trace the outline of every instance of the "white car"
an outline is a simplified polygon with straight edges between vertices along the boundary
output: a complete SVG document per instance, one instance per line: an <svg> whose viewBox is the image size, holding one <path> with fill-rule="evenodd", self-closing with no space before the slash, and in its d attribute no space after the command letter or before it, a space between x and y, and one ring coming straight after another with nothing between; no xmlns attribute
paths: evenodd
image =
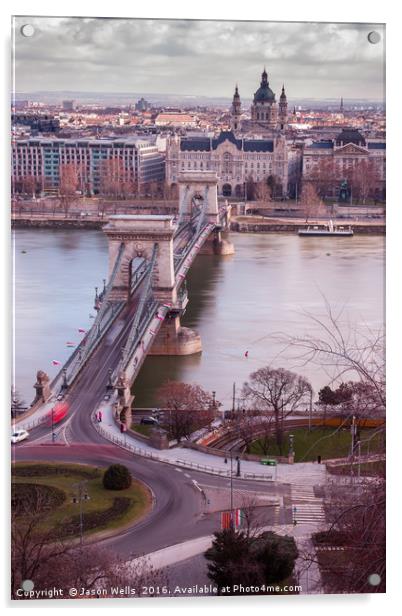
<svg viewBox="0 0 402 616"><path fill-rule="evenodd" d="M12 433L11 438L11 444L15 444L28 438L29 436L29 432L25 430L17 430Z"/></svg>

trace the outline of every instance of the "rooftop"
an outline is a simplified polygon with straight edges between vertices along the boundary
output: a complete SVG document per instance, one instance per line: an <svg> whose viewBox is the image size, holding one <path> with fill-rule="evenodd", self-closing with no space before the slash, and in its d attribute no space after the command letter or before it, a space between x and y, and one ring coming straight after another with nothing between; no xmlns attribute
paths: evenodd
<svg viewBox="0 0 402 616"><path fill-rule="evenodd" d="M219 145L227 141L235 145L237 149L250 152L273 152L274 144L273 140L261 139L237 139L232 131L222 131L218 138L205 138L201 137L195 138L194 137L181 139L180 146L181 151L207 151L216 150Z"/></svg>

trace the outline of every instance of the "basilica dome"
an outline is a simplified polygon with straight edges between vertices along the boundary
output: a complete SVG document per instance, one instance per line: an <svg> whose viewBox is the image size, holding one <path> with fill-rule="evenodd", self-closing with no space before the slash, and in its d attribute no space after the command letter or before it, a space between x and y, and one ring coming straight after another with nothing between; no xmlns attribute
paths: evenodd
<svg viewBox="0 0 402 616"><path fill-rule="evenodd" d="M268 77L266 72L264 68L262 76L260 87L254 94L254 102L260 102L264 101L275 102L275 96L274 92L270 89L268 81Z"/></svg>

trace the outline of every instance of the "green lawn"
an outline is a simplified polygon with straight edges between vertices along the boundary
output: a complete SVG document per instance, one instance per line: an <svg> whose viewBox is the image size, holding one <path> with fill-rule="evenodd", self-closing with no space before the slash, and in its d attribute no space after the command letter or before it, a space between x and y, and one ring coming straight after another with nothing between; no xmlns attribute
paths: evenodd
<svg viewBox="0 0 402 616"><path fill-rule="evenodd" d="M351 444L351 434L349 429L335 431L335 428L313 428L310 432L306 429L295 429L291 432L294 436L295 462L317 460L317 455L321 455L322 460L347 456L350 452ZM370 440L370 444L362 443L361 448L362 455L368 453L376 453L383 450L383 434L377 434ZM256 440L251 446L250 453L264 456L276 456L280 454L273 436L269 445L269 452L266 453L262 450L260 441ZM373 430L366 429L360 431L360 438L362 441L368 438L374 434ZM289 433L285 433L283 455L287 455L289 450Z"/></svg>
<svg viewBox="0 0 402 616"><path fill-rule="evenodd" d="M84 526L84 533L89 535L99 531L111 530L134 523L149 511L152 500L148 489L141 483L133 478L132 484L129 489L118 491L106 490L102 485L103 470L92 466L62 463L58 464L40 463L14 463L12 470L12 481L16 484L30 484L47 486L63 492L65 498L63 503L49 511L43 512L43 521L41 528L45 531L58 525L70 537L78 536L79 526L79 504L74 503L73 499L77 494L77 487L73 485L85 480L84 490L90 499L82 501L82 506Z"/></svg>
<svg viewBox="0 0 402 616"><path fill-rule="evenodd" d="M150 436L151 431L154 426L146 424L138 424L132 423L131 425L131 429L136 432L145 436Z"/></svg>

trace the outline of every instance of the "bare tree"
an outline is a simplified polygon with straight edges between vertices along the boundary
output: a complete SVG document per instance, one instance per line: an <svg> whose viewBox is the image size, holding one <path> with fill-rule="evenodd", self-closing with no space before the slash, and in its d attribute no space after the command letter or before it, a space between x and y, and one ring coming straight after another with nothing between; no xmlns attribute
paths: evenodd
<svg viewBox="0 0 402 616"><path fill-rule="evenodd" d="M134 170L125 165L124 161L119 158L113 158L102 161L100 169L100 193L105 196L110 196L121 199L124 199L135 194L135 189Z"/></svg>
<svg viewBox="0 0 402 616"><path fill-rule="evenodd" d="M214 397L199 386L180 382L170 381L166 381L159 389L157 393L157 398L162 408L167 409L165 412L165 424L172 437L176 439L180 442L181 438L189 438L192 432L211 423L214 417Z"/></svg>
<svg viewBox="0 0 402 616"><path fill-rule="evenodd" d="M255 426L255 434L256 436L255 445L259 447L263 455L268 455L272 449L273 431L272 421L274 416L272 415L268 415L259 419Z"/></svg>
<svg viewBox="0 0 402 616"><path fill-rule="evenodd" d="M243 396L251 401L259 409L273 412L275 435L276 443L281 455L283 449L284 419L304 404L311 391L311 384L303 377L283 368L274 369L268 366L258 370L250 375L250 381L243 384Z"/></svg>
<svg viewBox="0 0 402 616"><path fill-rule="evenodd" d="M306 562L313 561L320 566L324 585L327 592L338 593L360 593L385 592L386 572L386 550L385 483L381 477L376 480L365 481L356 486L334 486L327 493L325 503L326 515L330 525L328 529L313 536L317 552L304 555ZM338 547L341 558L334 558L333 547ZM377 578L374 583L369 583L373 575Z"/></svg>
<svg viewBox="0 0 402 616"><path fill-rule="evenodd" d="M308 330L318 332L301 336L290 336L286 333L273 336L284 345L284 352L289 360L296 361L301 367L311 363L319 366L326 371L330 383L342 382L349 378L357 379L367 390L367 399L372 401L376 408L376 415L385 413L385 338L383 328L353 328L347 319L342 320L343 308L336 313L324 297L326 311L322 317L306 312L304 314L308 323ZM358 387L361 396L362 386Z"/></svg>
<svg viewBox="0 0 402 616"><path fill-rule="evenodd" d="M242 525L242 529L248 539L255 537L261 534L263 528L266 524L264 514L259 505L258 497L252 493L242 495L240 506L243 520Z"/></svg>
<svg viewBox="0 0 402 616"><path fill-rule="evenodd" d="M34 198L36 193L37 185L37 180L35 176L31 175L27 175L22 178L21 182L22 188L22 192L31 196Z"/></svg>
<svg viewBox="0 0 402 616"><path fill-rule="evenodd" d="M251 173L246 177L245 188L246 200L250 201L254 201L256 198L256 184Z"/></svg>
<svg viewBox="0 0 402 616"><path fill-rule="evenodd" d="M250 454L250 448L256 437L256 429L255 418L250 414L246 412L241 413L236 413L233 426L234 430L236 434L243 442L245 446L245 452Z"/></svg>
<svg viewBox="0 0 402 616"><path fill-rule="evenodd" d="M77 191L79 186L78 171L77 165L74 163L65 163L60 165L59 171L60 177L59 188L60 204L66 216L70 208L77 199Z"/></svg>
<svg viewBox="0 0 402 616"><path fill-rule="evenodd" d="M263 180L255 184L255 192L256 200L263 203L268 202L272 200L272 187L268 185L267 180Z"/></svg>
<svg viewBox="0 0 402 616"><path fill-rule="evenodd" d="M15 388L16 387L12 387L11 390L11 417L14 418L20 413L26 410L27 406L26 407L26 402L22 399L19 393Z"/></svg>
<svg viewBox="0 0 402 616"><path fill-rule="evenodd" d="M322 207L322 203L321 199L318 195L315 187L312 182L305 182L304 181L300 198L300 205L304 214L306 225L312 217L318 218Z"/></svg>
<svg viewBox="0 0 402 616"><path fill-rule="evenodd" d="M69 598L69 588L85 589L89 596L97 596L95 591L105 589L107 593L100 596L120 596L112 592L112 587L121 588L125 586L135 587L141 595L141 586L167 585L167 573L163 570L156 570L148 561L146 557L140 557L127 563L110 551L95 544L78 545L73 541L64 539L62 527L53 527L47 531L43 531L43 509L46 504L43 499L43 493L39 490L29 492L29 498L24 500L20 509L13 508L12 523L11 596L15 599L25 598L18 593L24 580L32 580L36 591L57 588L63 590L65 598Z"/></svg>
<svg viewBox="0 0 402 616"><path fill-rule="evenodd" d="M375 190L379 187L380 181L380 176L376 161L363 159L357 161L350 170L348 177L350 183L352 187L353 193L364 204L366 203L367 199L375 194Z"/></svg>
<svg viewBox="0 0 402 616"><path fill-rule="evenodd" d="M267 179L267 184L270 189L271 193L271 199L274 200L282 195L282 184L279 177L278 176L274 174L270 174Z"/></svg>
<svg viewBox="0 0 402 616"><path fill-rule="evenodd" d="M311 181L316 191L317 195L321 198L325 198L328 194L332 194L337 185L336 172L336 168L332 157L325 157L315 164L308 177L309 181Z"/></svg>

